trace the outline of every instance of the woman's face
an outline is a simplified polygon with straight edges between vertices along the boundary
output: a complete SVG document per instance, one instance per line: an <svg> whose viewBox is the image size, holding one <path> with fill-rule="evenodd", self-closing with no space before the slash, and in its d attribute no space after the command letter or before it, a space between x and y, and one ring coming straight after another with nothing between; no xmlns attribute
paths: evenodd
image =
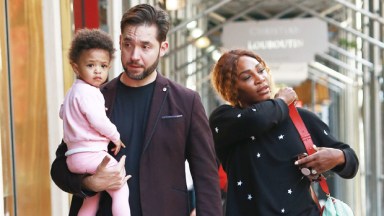
<svg viewBox="0 0 384 216"><path fill-rule="evenodd" d="M240 103L243 108L247 107L258 102L264 101L271 98L270 81L270 77L267 71L262 64L261 64L254 58L247 56L243 56L239 58L237 68L237 81L238 95L238 99Z"/></svg>

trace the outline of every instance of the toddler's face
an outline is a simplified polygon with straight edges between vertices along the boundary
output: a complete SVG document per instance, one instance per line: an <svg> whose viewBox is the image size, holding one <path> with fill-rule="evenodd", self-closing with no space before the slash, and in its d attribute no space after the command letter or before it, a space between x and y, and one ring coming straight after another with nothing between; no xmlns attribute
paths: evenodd
<svg viewBox="0 0 384 216"><path fill-rule="evenodd" d="M105 82L108 76L108 72L111 66L110 63L111 61L109 52L105 50L101 49L90 49L82 52L77 62L72 64L73 69L77 75L78 78L93 86L98 87Z"/></svg>

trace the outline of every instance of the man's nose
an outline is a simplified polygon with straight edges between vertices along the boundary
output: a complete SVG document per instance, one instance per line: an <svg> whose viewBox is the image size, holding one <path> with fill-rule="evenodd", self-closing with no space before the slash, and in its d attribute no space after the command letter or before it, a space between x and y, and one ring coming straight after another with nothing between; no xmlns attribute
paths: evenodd
<svg viewBox="0 0 384 216"><path fill-rule="evenodd" d="M131 55L131 59L134 60L138 60L140 55L140 49L136 47L132 49Z"/></svg>

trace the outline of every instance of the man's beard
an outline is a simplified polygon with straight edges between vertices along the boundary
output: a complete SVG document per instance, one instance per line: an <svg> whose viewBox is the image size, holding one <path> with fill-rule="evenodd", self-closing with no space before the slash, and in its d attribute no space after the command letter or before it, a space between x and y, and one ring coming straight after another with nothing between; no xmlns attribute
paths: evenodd
<svg viewBox="0 0 384 216"><path fill-rule="evenodd" d="M159 56L158 54L156 61L151 65L147 68L144 68L144 70L141 74L135 75L135 74L130 72L124 65L123 68L125 72L128 77L134 80L142 80L149 76L151 74L155 71L158 65L159 61ZM131 63L130 61L129 65Z"/></svg>

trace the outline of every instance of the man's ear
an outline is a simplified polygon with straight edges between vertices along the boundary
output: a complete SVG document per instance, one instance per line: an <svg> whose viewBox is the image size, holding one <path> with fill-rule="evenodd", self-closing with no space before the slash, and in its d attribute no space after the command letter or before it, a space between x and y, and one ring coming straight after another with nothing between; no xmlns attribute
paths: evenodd
<svg viewBox="0 0 384 216"><path fill-rule="evenodd" d="M160 56L164 56L165 54L168 50L169 45L168 41L165 41L161 43L160 46Z"/></svg>
<svg viewBox="0 0 384 216"><path fill-rule="evenodd" d="M121 51L122 45L122 35L120 33L119 42L119 47Z"/></svg>

